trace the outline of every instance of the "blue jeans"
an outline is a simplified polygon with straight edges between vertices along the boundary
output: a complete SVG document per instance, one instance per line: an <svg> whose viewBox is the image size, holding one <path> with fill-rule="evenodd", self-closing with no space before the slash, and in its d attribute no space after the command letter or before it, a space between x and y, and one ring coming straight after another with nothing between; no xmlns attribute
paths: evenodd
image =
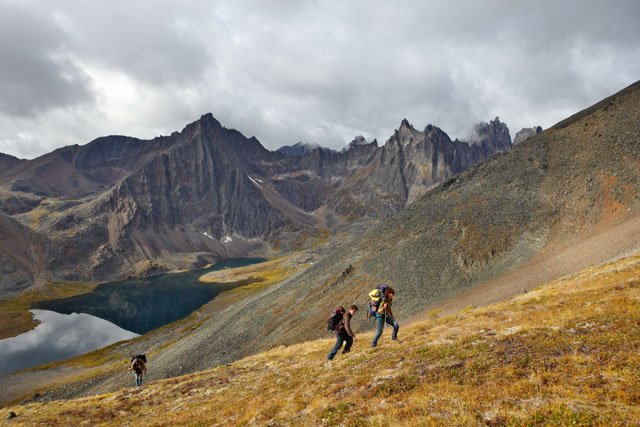
<svg viewBox="0 0 640 427"><path fill-rule="evenodd" d="M136 384L139 388L142 384L142 373L140 372L134 372L136 381Z"/></svg>
<svg viewBox="0 0 640 427"><path fill-rule="evenodd" d="M393 330L391 338L392 340L396 340L399 329L399 324L391 316L378 313L376 313L377 331L372 342L372 347L376 347L377 343L383 332L384 327L385 323L385 317L387 323L393 327Z"/></svg>
<svg viewBox="0 0 640 427"><path fill-rule="evenodd" d="M330 353L326 356L328 360L332 360L342 346L345 341L346 343L345 347L342 353L344 354L349 352L351 347L353 343L353 337L349 336L345 331L336 331L336 342Z"/></svg>

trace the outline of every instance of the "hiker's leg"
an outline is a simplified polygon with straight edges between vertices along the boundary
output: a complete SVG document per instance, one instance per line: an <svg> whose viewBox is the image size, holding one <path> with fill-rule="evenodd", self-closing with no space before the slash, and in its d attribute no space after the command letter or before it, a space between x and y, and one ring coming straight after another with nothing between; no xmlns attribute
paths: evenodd
<svg viewBox="0 0 640 427"><path fill-rule="evenodd" d="M391 338L392 340L396 340L399 329L399 323L392 318L391 316L387 316L386 321L387 323L393 327L392 337Z"/></svg>
<svg viewBox="0 0 640 427"><path fill-rule="evenodd" d="M139 387L140 385L141 387L141 374L137 372L135 372L136 385Z"/></svg>
<svg viewBox="0 0 640 427"><path fill-rule="evenodd" d="M326 356L328 360L332 360L337 353L341 347L344 341L343 337L338 333L336 333L336 342L330 353Z"/></svg>
<svg viewBox="0 0 640 427"><path fill-rule="evenodd" d="M378 339L379 339L383 332L385 320L385 316L382 314L376 313L377 329L376 335L374 337L372 343L372 347L376 347Z"/></svg>
<svg viewBox="0 0 640 427"><path fill-rule="evenodd" d="M353 343L353 337L346 335L344 338L346 342L345 348L344 349L342 353L344 354L349 352Z"/></svg>

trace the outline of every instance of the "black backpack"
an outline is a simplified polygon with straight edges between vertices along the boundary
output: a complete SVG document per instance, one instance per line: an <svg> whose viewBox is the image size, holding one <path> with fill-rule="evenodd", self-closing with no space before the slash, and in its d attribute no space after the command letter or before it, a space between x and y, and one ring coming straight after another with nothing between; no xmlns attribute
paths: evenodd
<svg viewBox="0 0 640 427"><path fill-rule="evenodd" d="M142 360L145 364L147 363L147 359L145 354L140 354L131 357L131 362L135 361L137 359Z"/></svg>
<svg viewBox="0 0 640 427"><path fill-rule="evenodd" d="M332 313L328 320L327 329L329 331L333 331L337 330L339 326L343 319L343 315L344 315L346 311L343 306L338 306Z"/></svg>

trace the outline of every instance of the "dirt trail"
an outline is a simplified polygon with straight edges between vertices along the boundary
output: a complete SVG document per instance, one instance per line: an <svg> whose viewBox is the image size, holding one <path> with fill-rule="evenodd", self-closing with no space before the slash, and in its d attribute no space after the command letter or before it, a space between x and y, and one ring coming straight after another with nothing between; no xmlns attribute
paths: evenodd
<svg viewBox="0 0 640 427"><path fill-rule="evenodd" d="M640 249L640 214L622 222L608 229L584 238L575 237L571 240L561 242L558 237L529 262L503 275L478 285L452 298L438 307L442 315L449 315L470 306L478 306L487 305L508 298L525 290L529 290L544 283L582 270L586 268L630 253Z"/></svg>

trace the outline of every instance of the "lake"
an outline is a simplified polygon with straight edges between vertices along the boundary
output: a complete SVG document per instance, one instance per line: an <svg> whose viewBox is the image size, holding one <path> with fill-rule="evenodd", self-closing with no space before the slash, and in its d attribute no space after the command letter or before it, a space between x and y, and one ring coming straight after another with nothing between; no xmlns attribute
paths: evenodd
<svg viewBox="0 0 640 427"><path fill-rule="evenodd" d="M125 340L138 336L138 334L125 330L110 322L87 314L62 314L44 310L31 310L35 319L41 322L35 329L11 338L0 340L0 376L22 369L67 358L106 346L118 341Z"/></svg>
<svg viewBox="0 0 640 427"><path fill-rule="evenodd" d="M74 297L36 303L32 308L44 309L66 314L75 313L86 313L107 320L124 329L142 334L187 316L222 292L244 284L205 284L197 281L203 274L227 268L234 268L264 262L263 258L241 258L228 260L207 268L177 273L166 273L143 278L126 280L98 285L92 292Z"/></svg>
<svg viewBox="0 0 640 427"><path fill-rule="evenodd" d="M4 375L18 370L75 356L106 346L118 341L129 339L185 317L223 292L245 284L205 284L197 281L203 274L227 268L234 268L264 262L263 258L243 258L224 261L211 267L179 273L166 273L143 278L126 280L98 285L92 292L74 297L36 303L31 310L35 319L41 322L35 329L11 338L0 340L0 375Z"/></svg>

